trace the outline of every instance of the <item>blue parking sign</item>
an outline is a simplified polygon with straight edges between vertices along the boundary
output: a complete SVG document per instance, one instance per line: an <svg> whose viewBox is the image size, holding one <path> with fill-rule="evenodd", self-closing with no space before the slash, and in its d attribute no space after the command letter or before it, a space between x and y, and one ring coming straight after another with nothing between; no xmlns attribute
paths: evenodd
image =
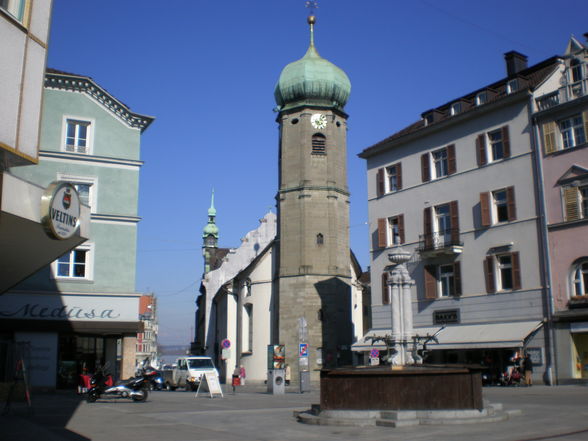
<svg viewBox="0 0 588 441"><path fill-rule="evenodd" d="M300 343L299 346L299 356L302 357L308 357L308 344L306 343Z"/></svg>

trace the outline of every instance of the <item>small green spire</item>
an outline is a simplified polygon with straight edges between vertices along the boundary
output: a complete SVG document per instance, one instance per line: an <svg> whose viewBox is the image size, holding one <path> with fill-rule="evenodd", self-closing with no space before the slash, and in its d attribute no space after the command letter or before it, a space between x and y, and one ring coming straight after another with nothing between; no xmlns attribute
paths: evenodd
<svg viewBox="0 0 588 441"><path fill-rule="evenodd" d="M208 215L211 216L216 216L216 210L214 206L214 187L212 190L211 203L211 205L208 211Z"/></svg>
<svg viewBox="0 0 588 441"><path fill-rule="evenodd" d="M208 236L212 236L216 239L218 239L218 228L215 223L216 211L214 207L214 190L213 188L211 199L211 205L208 211L208 221L207 225L203 228L203 237L205 240Z"/></svg>

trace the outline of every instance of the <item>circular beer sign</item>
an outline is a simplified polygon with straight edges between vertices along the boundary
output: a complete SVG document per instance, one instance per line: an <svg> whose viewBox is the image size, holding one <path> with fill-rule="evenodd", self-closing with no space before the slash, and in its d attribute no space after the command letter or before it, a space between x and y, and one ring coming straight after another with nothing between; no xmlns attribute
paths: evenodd
<svg viewBox="0 0 588 441"><path fill-rule="evenodd" d="M47 187L42 198L41 207L42 224L50 237L63 240L71 238L76 232L79 226L80 206L80 201L78 193L73 185L66 182L53 182Z"/></svg>

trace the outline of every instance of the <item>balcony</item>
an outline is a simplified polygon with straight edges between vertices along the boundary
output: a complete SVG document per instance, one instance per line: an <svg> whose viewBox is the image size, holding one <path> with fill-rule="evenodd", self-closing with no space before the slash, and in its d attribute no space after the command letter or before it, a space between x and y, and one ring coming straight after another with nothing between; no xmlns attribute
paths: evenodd
<svg viewBox="0 0 588 441"><path fill-rule="evenodd" d="M570 101L572 101L583 96L588 95L588 79L584 79L570 84L564 85L556 91L542 96L536 99L536 103L538 111L542 111Z"/></svg>
<svg viewBox="0 0 588 441"><path fill-rule="evenodd" d="M453 256L463 253L463 244L460 240L460 236L459 229L451 229L448 230L426 234L419 236L419 246L418 250L422 258L429 258L441 256Z"/></svg>

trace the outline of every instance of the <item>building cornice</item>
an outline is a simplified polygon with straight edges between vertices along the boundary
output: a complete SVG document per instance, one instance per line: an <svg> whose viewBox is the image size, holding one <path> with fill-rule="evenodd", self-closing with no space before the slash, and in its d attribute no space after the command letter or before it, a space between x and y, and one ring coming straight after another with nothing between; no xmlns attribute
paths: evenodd
<svg viewBox="0 0 588 441"><path fill-rule="evenodd" d="M139 114L131 111L125 104L121 102L103 88L96 83L93 78L49 70L45 73L45 88L50 89L62 90L85 93L91 97L130 127L137 128L142 132L154 121L154 117Z"/></svg>
<svg viewBox="0 0 588 441"><path fill-rule="evenodd" d="M50 158L66 160L72 160L86 162L120 165L134 167L141 167L145 162L138 160L124 159L100 156L89 155L76 153L43 150L42 150L38 152L40 158Z"/></svg>

